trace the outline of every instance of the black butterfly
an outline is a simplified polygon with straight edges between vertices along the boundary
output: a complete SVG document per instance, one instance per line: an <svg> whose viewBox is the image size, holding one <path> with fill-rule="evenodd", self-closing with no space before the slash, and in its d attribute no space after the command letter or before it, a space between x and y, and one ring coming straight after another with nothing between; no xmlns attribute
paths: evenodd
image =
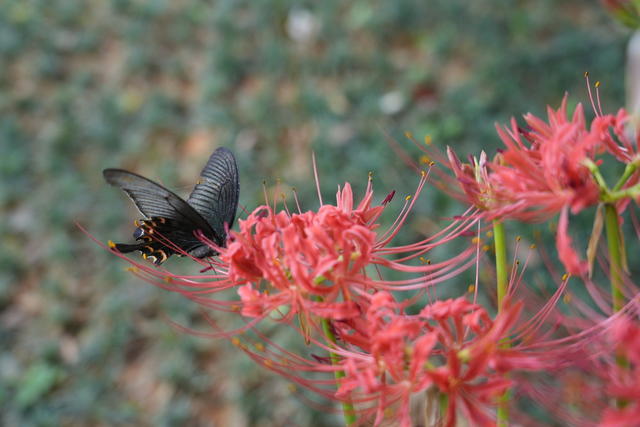
<svg viewBox="0 0 640 427"><path fill-rule="evenodd" d="M120 169L105 169L102 174L107 182L122 189L133 201L145 219L135 222L136 226L133 236L137 243L128 244L118 243L111 246L123 253L140 251L145 259L150 259L156 264L160 264L173 254L180 252L172 244L196 258L203 258L216 255L217 252L197 238L195 233L198 229L208 238L220 246L224 246L226 242L227 232L234 222L239 196L239 181L237 167L234 155L227 148L218 148L210 157L201 174L200 178L186 201L159 184L137 174Z"/></svg>

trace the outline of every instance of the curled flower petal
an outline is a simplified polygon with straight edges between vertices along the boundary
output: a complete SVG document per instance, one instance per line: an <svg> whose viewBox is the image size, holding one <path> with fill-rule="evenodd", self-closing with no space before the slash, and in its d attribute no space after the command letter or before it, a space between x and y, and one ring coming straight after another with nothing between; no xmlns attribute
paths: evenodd
<svg viewBox="0 0 640 427"><path fill-rule="evenodd" d="M573 247L572 240L568 233L568 217L569 213L567 207L561 212L558 224L556 243L559 257L566 270L570 274L580 276L584 275L588 270L588 263L580 258Z"/></svg>

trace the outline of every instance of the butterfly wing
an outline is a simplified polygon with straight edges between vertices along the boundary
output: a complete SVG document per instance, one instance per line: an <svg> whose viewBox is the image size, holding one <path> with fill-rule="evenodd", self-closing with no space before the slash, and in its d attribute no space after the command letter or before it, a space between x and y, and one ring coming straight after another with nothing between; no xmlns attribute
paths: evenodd
<svg viewBox="0 0 640 427"><path fill-rule="evenodd" d="M210 225L214 232L217 245L224 245L226 238L225 224L229 229L233 224L237 209L239 194L239 181L237 165L233 153L228 149L221 147L214 151L203 169L199 180L187 201Z"/></svg>
<svg viewBox="0 0 640 427"><path fill-rule="evenodd" d="M105 169L102 174L107 182L122 189L132 200L143 215L148 218L160 217L170 220L178 227L186 231L201 230L207 235L215 235L214 231L206 220L190 205L174 193L160 185L140 175L120 169Z"/></svg>

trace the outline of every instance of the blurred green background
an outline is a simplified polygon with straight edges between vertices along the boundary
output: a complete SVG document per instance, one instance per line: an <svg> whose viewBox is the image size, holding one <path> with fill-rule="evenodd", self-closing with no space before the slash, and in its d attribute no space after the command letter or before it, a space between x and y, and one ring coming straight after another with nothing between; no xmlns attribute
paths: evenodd
<svg viewBox="0 0 640 427"><path fill-rule="evenodd" d="M429 134L437 147L454 146L463 156L499 146L493 124L527 112L542 114L547 103L556 107L567 90L573 103L587 100L583 71L601 82L604 111L614 111L623 104L624 48L627 34L605 15L596 1L425 0L296 2L292 1L103 0L3 0L0 11L0 426L166 425L227 426L336 425L340 418L313 411L289 391L287 382L257 367L227 342L196 338L173 329L165 319L206 329L196 306L125 273L125 264L97 246L74 225L78 221L99 239L127 240L137 214L128 199L102 181L101 169L120 166L159 181L186 195L209 154L220 145L235 151L241 172L241 204L251 210L263 201L262 186L296 187L306 208L317 207L311 167L311 151L317 155L325 201L332 200L337 184L350 180L360 195L372 170L379 201L394 188L402 195L412 192L418 179L388 145L387 134L417 158L418 154L402 135L409 130L420 140ZM402 239L429 232L421 219L451 214L457 208L432 188L427 188ZM186 260L170 259L176 268L192 268Z"/></svg>

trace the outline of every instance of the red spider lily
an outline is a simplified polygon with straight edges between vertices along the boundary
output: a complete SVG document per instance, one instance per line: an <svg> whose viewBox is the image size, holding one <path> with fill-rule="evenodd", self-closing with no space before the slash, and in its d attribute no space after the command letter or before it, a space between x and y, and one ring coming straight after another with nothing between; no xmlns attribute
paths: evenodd
<svg viewBox="0 0 640 427"><path fill-rule="evenodd" d="M559 109L555 111L548 107L548 123L530 114L523 116L530 129L526 130L520 129L514 119L511 123L511 128L497 128L499 134L506 147L499 157L488 165L491 170L490 181L504 199L510 200L518 206L518 210L510 213L510 217L526 221L534 221L545 220L558 213L566 206L570 206L573 213L577 213L584 208L598 203L600 190L589 169L584 164L584 160L592 158L595 150L599 149L600 135L587 129L582 106L578 104L571 119L567 117L567 97L565 96Z"/></svg>
<svg viewBox="0 0 640 427"><path fill-rule="evenodd" d="M639 157L637 135L632 139L630 136L630 130L628 126L631 119L629 113L621 107L615 115L610 114L604 115L598 112L591 125L591 131L602 143L608 152L609 152L619 161L626 164L637 161Z"/></svg>
<svg viewBox="0 0 640 427"><path fill-rule="evenodd" d="M498 133L506 147L490 162L483 155L472 176L469 170L474 166L462 165L449 149L450 166L468 197L469 202L480 208L487 219L510 218L528 222L546 220L561 212L557 238L557 247L560 258L568 272L575 275L583 275L587 270L587 264L581 261L572 245L568 232L568 208L573 214L600 202L601 189L585 162L593 160L595 155L607 148L621 158L630 146L625 138L622 144L616 144L608 134L609 127L613 126L616 133L622 134L620 122L624 118L599 115L589 130L587 127L582 106L578 104L572 116L567 115L567 95L557 110L548 107L548 122L529 114L523 116L528 126L526 130L518 126L514 118L510 127L497 127Z"/></svg>
<svg viewBox="0 0 640 427"><path fill-rule="evenodd" d="M623 316L616 320L611 332L609 344L617 350L618 361L609 361L608 368L601 371L608 374L606 392L608 397L614 397L625 403L618 408L610 408L606 410L599 426L606 427L620 427L636 425L640 419L640 324L631 320L628 316ZM620 357L624 358L622 363Z"/></svg>
<svg viewBox="0 0 640 427"><path fill-rule="evenodd" d="M450 167L456 178L458 184L462 190L465 196L464 200L476 207L482 212L490 212L493 217L507 216L516 206L511 198L504 198L502 194L494 187L489 173L487 157L486 153L483 151L478 159L471 157L469 163L462 163L452 149L448 146L447 153Z"/></svg>
<svg viewBox="0 0 640 427"><path fill-rule="evenodd" d="M410 398L433 387L448 399L445 426L455 426L458 410L474 425L494 425L490 410L496 406L496 399L513 383L504 374L518 370L540 370L549 368L550 362L545 355L539 356L525 353L517 346L508 347L503 344L510 341L510 335L517 334L516 326L522 307L521 303L509 303L493 320L481 306L460 298L435 302L426 306L416 317L402 313L401 306L387 292L379 292L372 297L360 333L366 337L365 345L357 349L349 347L335 351L343 357L342 367L346 375L336 396L344 398L350 397L352 401L370 404L367 411L376 413L376 425L383 421L384 410L399 402L400 408L396 418L404 426L413 425L409 410Z"/></svg>
<svg viewBox="0 0 640 427"><path fill-rule="evenodd" d="M376 222L386 205L372 206L373 193L370 184L361 203L355 206L350 185L346 184L337 194L336 206L325 204L318 211L293 214L286 212L275 213L268 207L259 208L240 222L240 232L232 232L233 239L226 248L220 248L220 259L228 265L228 279L239 287L243 315L251 317L263 317L279 311L282 321L290 321L294 315L302 315L305 326L312 315L325 319L342 320L356 318L368 304L367 299L371 292L384 289L422 289L436 284L474 264L472 247L447 261L436 264L411 265L411 261L423 255L438 245L454 238L469 229L473 221L456 223L441 234L411 245L394 247L388 244L403 224L411 205L406 206L392 228L380 233ZM417 277L394 282L372 277L368 271L370 267L384 267L408 273L418 273ZM427 176L423 176L416 192L417 197ZM394 255L397 259L389 260L389 255Z"/></svg>

